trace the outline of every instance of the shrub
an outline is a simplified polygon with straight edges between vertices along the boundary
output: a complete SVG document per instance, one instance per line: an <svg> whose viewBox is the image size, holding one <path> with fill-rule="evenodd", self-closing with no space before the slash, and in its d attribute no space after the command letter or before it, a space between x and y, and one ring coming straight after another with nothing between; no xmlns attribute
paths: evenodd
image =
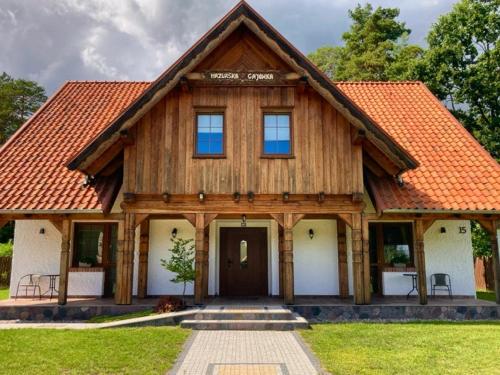
<svg viewBox="0 0 500 375"><path fill-rule="evenodd" d="M179 311L183 309L184 309L184 304L182 299L176 297L172 297L170 296L168 297L164 297L160 298L154 310L157 313L163 313Z"/></svg>

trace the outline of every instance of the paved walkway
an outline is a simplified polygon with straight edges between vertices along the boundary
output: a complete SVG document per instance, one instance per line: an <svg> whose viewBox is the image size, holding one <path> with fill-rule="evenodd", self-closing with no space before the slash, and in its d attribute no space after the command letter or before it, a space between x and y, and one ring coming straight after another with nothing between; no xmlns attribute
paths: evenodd
<svg viewBox="0 0 500 375"><path fill-rule="evenodd" d="M318 363L303 342L300 336L295 332L263 331L194 331L173 370L168 374L186 375L299 375L321 374Z"/></svg>

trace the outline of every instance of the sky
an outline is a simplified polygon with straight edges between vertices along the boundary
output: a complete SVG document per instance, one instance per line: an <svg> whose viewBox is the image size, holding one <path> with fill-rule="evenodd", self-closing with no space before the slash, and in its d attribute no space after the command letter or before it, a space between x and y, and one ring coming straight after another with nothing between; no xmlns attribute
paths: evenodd
<svg viewBox="0 0 500 375"><path fill-rule="evenodd" d="M67 80L153 80L173 62L228 11L236 4L237 0L0 0L0 72L4 71L14 77L34 80L44 86L49 96ZM349 28L348 10L366 1L332 0L248 0L250 4L296 47L306 54L325 44L341 44L341 34ZM440 15L449 12L456 0L371 0L373 6L398 7L401 11L400 18L411 29L410 42L425 45L425 37L431 25Z"/></svg>

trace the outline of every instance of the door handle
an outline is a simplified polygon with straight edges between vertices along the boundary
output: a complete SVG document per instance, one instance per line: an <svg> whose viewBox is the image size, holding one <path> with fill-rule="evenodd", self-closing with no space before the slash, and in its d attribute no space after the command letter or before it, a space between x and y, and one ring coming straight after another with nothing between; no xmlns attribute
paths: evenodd
<svg viewBox="0 0 500 375"><path fill-rule="evenodd" d="M227 264L228 264L228 268L230 268L232 264L233 263L231 259L228 259Z"/></svg>

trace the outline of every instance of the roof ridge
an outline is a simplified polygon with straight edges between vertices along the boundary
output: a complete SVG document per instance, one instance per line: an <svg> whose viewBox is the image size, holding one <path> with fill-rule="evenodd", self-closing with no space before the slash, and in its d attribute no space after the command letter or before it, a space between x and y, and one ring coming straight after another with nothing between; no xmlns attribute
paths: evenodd
<svg viewBox="0 0 500 375"><path fill-rule="evenodd" d="M101 83L108 84L106 83L113 84L136 84L145 83L149 84L154 81L141 81L143 80L135 81L121 81L113 80L115 81L109 80L69 80L65 82L71 84L76 83L80 84L89 83Z"/></svg>
<svg viewBox="0 0 500 375"><path fill-rule="evenodd" d="M424 83L419 80L405 80L403 81L332 81L336 84L349 85L361 85L363 84L368 85L372 84L373 85L385 85L414 84L416 85Z"/></svg>

